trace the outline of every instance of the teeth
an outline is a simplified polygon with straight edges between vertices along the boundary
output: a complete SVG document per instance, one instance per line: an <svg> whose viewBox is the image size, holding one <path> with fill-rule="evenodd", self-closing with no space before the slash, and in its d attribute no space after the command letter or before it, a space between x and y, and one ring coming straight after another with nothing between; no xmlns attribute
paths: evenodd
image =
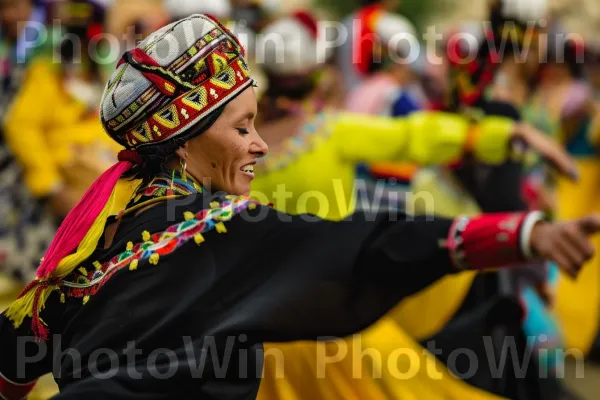
<svg viewBox="0 0 600 400"><path fill-rule="evenodd" d="M253 165L248 165L243 167L240 169L244 172L249 173L253 173L254 171Z"/></svg>

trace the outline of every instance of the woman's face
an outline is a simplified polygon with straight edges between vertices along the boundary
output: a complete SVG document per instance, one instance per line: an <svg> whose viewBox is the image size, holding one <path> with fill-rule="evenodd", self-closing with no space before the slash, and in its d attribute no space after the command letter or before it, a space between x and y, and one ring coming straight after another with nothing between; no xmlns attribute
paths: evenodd
<svg viewBox="0 0 600 400"><path fill-rule="evenodd" d="M256 130L254 124L257 112L257 102L255 93L253 88L248 88L228 104L221 115L213 125L205 132L188 141L184 147L178 150L178 155L186 160L188 173L211 191L223 191L230 194L239 195L248 195L251 190L251 183L254 178L254 164L268 152L268 147Z"/></svg>

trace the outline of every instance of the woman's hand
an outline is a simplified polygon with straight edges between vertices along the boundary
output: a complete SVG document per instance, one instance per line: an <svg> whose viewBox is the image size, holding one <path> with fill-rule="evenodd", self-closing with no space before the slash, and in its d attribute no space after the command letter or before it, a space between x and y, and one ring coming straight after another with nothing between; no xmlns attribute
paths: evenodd
<svg viewBox="0 0 600 400"><path fill-rule="evenodd" d="M562 174L570 178L575 181L578 180L578 174L575 162L567 153L563 147L558 143L535 128L528 124L521 123L516 125L513 134L515 138L522 141L539 154L543 159L554 167Z"/></svg>
<svg viewBox="0 0 600 400"><path fill-rule="evenodd" d="M561 223L554 223L540 222L533 228L530 239L530 244L533 251L541 258L554 261L560 268L573 278L577 276L584 263L593 257L595 250L588 237L600 231L600 215L591 215L580 219Z"/></svg>

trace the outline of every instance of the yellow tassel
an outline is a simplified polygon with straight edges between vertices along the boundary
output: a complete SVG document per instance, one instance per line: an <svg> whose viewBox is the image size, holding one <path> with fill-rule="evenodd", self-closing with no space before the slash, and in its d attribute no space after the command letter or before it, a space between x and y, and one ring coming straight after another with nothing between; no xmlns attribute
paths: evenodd
<svg viewBox="0 0 600 400"><path fill-rule="evenodd" d="M135 259L130 263L129 268L130 271L134 271L137 270L138 265L138 261L139 260Z"/></svg>
<svg viewBox="0 0 600 400"><path fill-rule="evenodd" d="M102 268L102 264L101 266L100 262L96 261L92 263L94 264L93 265L96 270L101 270Z"/></svg>
<svg viewBox="0 0 600 400"><path fill-rule="evenodd" d="M149 232L148 231L144 231L142 234L142 239L144 242L148 242L150 240L151 236Z"/></svg>
<svg viewBox="0 0 600 400"><path fill-rule="evenodd" d="M88 275L88 271L83 267L81 267L78 269L81 274L86 276Z"/></svg>
<svg viewBox="0 0 600 400"><path fill-rule="evenodd" d="M194 235L194 239L197 245L199 245L205 241L205 240L202 234L198 233L199 234Z"/></svg>
<svg viewBox="0 0 600 400"><path fill-rule="evenodd" d="M88 295L84 296L83 301L84 306L86 304L87 304L90 299L90 297L91 296Z"/></svg>
<svg viewBox="0 0 600 400"><path fill-rule="evenodd" d="M152 254L149 259L150 264L155 265L157 265L159 261L159 257L160 258L158 254Z"/></svg>
<svg viewBox="0 0 600 400"><path fill-rule="evenodd" d="M20 327L26 317L33 317L33 307L36 288L34 287L22 297L14 301L8 308L5 312L6 317L10 319L13 323L16 328Z"/></svg>
<svg viewBox="0 0 600 400"><path fill-rule="evenodd" d="M97 248L98 242L104 231L104 227L107 219L113 207L115 199L115 189L106 205L74 253L62 259L58 265L52 276L56 278L63 278L72 273L77 266L85 262Z"/></svg>
<svg viewBox="0 0 600 400"><path fill-rule="evenodd" d="M65 303L66 302L66 298L64 293L61 293L60 297L60 301L61 303Z"/></svg>
<svg viewBox="0 0 600 400"><path fill-rule="evenodd" d="M132 251L134 246L132 242L130 241L129 241L126 246L126 251Z"/></svg>
<svg viewBox="0 0 600 400"><path fill-rule="evenodd" d="M210 207L214 209L219 207L220 205L220 203L216 201L210 203Z"/></svg>
<svg viewBox="0 0 600 400"><path fill-rule="evenodd" d="M215 227L218 233L226 233L227 231L226 227L225 226L222 222L220 222L216 224Z"/></svg>
<svg viewBox="0 0 600 400"><path fill-rule="evenodd" d="M254 203L250 203L248 207L249 210L255 210L257 207L258 206Z"/></svg>
<svg viewBox="0 0 600 400"><path fill-rule="evenodd" d="M192 212L188 211L184 212L184 217L186 221L187 221L191 220L195 218L195 216Z"/></svg>

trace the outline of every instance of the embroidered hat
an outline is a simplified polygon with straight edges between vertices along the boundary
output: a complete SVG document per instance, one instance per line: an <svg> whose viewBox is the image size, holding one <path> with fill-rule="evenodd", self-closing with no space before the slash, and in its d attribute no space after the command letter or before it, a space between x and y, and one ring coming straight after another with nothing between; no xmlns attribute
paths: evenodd
<svg viewBox="0 0 600 400"><path fill-rule="evenodd" d="M244 58L245 52L237 38L217 20L207 15L196 14L166 26L152 34L131 51L125 53L108 83L101 102L101 120L106 132L116 141L128 149L135 149L158 144L172 138L184 135L191 137L194 125L220 106L224 105L254 83Z"/></svg>

